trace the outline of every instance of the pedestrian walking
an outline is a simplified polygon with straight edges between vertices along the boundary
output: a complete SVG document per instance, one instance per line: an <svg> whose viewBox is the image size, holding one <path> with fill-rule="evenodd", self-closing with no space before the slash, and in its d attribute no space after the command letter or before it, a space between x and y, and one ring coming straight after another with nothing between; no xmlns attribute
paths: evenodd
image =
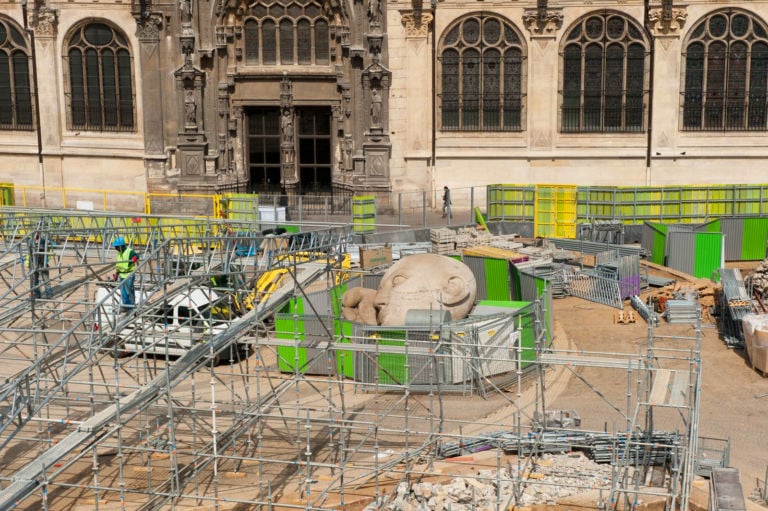
<svg viewBox="0 0 768 511"><path fill-rule="evenodd" d="M121 309L122 312L128 312L135 308L135 272L138 261L138 256L134 250L126 245L125 240L121 235L114 240L113 245L118 253L116 267L116 272L113 279L118 282L120 287L122 304Z"/></svg>
<svg viewBox="0 0 768 511"><path fill-rule="evenodd" d="M27 263L30 271L30 285L34 298L41 298L42 295L46 298L51 298L52 294L50 283L48 242L47 237L39 232L36 232L30 244L30 251ZM41 287L43 291L41 294Z"/></svg>
<svg viewBox="0 0 768 511"><path fill-rule="evenodd" d="M452 203L451 200L451 194L450 189L446 186L444 186L444 191L442 199L443 200L442 213L442 217L444 218L448 217L450 220L451 214L451 207Z"/></svg>

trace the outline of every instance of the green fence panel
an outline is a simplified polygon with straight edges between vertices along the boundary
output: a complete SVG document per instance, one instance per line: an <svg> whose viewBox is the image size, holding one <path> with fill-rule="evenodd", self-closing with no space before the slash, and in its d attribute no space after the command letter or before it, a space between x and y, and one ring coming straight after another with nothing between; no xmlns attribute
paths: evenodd
<svg viewBox="0 0 768 511"><path fill-rule="evenodd" d="M350 350L336 350L337 362L337 369L338 373L343 375L348 378L355 379L355 373L354 352ZM344 344L351 344L354 333L354 323L341 319L335 320L335 331L339 343Z"/></svg>
<svg viewBox="0 0 768 511"><path fill-rule="evenodd" d="M536 360L535 345L535 318L532 307L531 302L525 301L503 300L480 300L477 305L504 308L517 309L515 320L515 328L521 330L521 345L523 348L521 355L523 369ZM510 356L516 356L516 354L510 354Z"/></svg>
<svg viewBox="0 0 768 511"><path fill-rule="evenodd" d="M366 233L375 232L376 228L376 205L375 196L368 195L366 196L353 196L352 201L352 216L353 232Z"/></svg>
<svg viewBox="0 0 768 511"><path fill-rule="evenodd" d="M0 183L0 206L15 206L15 198L14 183Z"/></svg>
<svg viewBox="0 0 768 511"><path fill-rule="evenodd" d="M697 223L706 222L718 216L749 215L768 215L768 184L750 185L671 186L661 187L578 187L576 213L579 222L592 222L596 220L620 220L627 224L641 224L647 221L675 223ZM489 217L493 220L504 219L504 210L498 190L489 189L488 199ZM516 185L492 185L512 189Z"/></svg>
<svg viewBox="0 0 768 511"><path fill-rule="evenodd" d="M665 264L665 258L666 236L668 230L666 225L651 223L649 221L648 225L652 228L653 232L651 262L658 264Z"/></svg>
<svg viewBox="0 0 768 511"><path fill-rule="evenodd" d="M534 218L534 207L535 191L533 187L529 186L498 184L487 185L487 216L489 220L494 221L506 220L511 221L532 221Z"/></svg>
<svg viewBox="0 0 768 511"><path fill-rule="evenodd" d="M697 233L695 240L694 276L701 278L716 278L716 270L722 267L723 241L723 235L720 233L704 232L706 233Z"/></svg>
<svg viewBox="0 0 768 511"><path fill-rule="evenodd" d="M706 232L721 232L721 223L720 219L709 221L697 230L702 230Z"/></svg>
<svg viewBox="0 0 768 511"><path fill-rule="evenodd" d="M228 220L244 222L257 222L259 218L259 202L257 194L241 193L225 193L221 197L222 207Z"/></svg>
<svg viewBox="0 0 768 511"><path fill-rule="evenodd" d="M407 357L405 354L389 353L379 353L375 355L377 363L378 379L378 383L383 384L387 384L402 385L409 381ZM384 346L405 346L406 332L402 331L387 331L381 333L381 337L377 341L378 344Z"/></svg>
<svg viewBox="0 0 768 511"><path fill-rule="evenodd" d="M302 297L296 297L291 299L283 314L275 314L275 334L276 338L281 339L296 340L298 342L305 340L305 330L303 318L304 312L304 301ZM278 367L281 372L303 372L307 366L307 348L290 346L277 346L278 363Z"/></svg>
<svg viewBox="0 0 768 511"><path fill-rule="evenodd" d="M510 296L510 286L509 265L508 261L501 259L485 258L485 270L487 297L490 300L509 300Z"/></svg>
<svg viewBox="0 0 768 511"><path fill-rule="evenodd" d="M768 218L745 218L742 239L742 249L741 260L763 260L766 256L766 242L768 239Z"/></svg>

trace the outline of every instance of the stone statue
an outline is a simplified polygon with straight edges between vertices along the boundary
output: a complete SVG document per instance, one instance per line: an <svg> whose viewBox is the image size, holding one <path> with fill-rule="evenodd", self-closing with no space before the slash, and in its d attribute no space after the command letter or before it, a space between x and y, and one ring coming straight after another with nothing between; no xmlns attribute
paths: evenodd
<svg viewBox="0 0 768 511"><path fill-rule="evenodd" d="M192 14L191 5L189 0L179 0L179 8L181 16L181 21L186 23L190 22L192 18Z"/></svg>
<svg viewBox="0 0 768 511"><path fill-rule="evenodd" d="M281 118L281 123L282 143L286 145L293 145L293 124L292 113L290 108L283 108L283 114Z"/></svg>
<svg viewBox="0 0 768 511"><path fill-rule="evenodd" d="M377 24L379 23L381 11L380 10L380 0L368 0L368 16L370 24Z"/></svg>
<svg viewBox="0 0 768 511"><path fill-rule="evenodd" d="M324 0L323 5L323 10L328 17L332 20L334 25L338 25L342 23L342 18L346 18L346 13L343 0Z"/></svg>
<svg viewBox="0 0 768 511"><path fill-rule="evenodd" d="M401 259L386 271L377 290L359 287L349 289L342 298L342 314L346 319L372 325L400 326L406 324L406 315L409 310L448 310L453 320L464 319L474 305L477 289L476 280L471 270L464 264L452 258L436 254L416 254Z"/></svg>
<svg viewBox="0 0 768 511"><path fill-rule="evenodd" d="M345 135L343 143L343 168L346 170L352 170L352 154L354 146L352 136L350 135Z"/></svg>
<svg viewBox="0 0 768 511"><path fill-rule="evenodd" d="M371 95L371 121L373 126L379 126L381 121L382 98L378 90L379 89L373 89Z"/></svg>
<svg viewBox="0 0 768 511"><path fill-rule="evenodd" d="M184 99L185 115L186 124L192 126L197 125L197 107L196 100L194 96L194 92L192 90L188 90Z"/></svg>

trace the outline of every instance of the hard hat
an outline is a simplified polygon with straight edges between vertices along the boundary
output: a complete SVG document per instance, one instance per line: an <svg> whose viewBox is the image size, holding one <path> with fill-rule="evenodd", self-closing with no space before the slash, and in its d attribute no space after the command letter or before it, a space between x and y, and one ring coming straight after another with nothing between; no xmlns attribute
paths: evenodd
<svg viewBox="0 0 768 511"><path fill-rule="evenodd" d="M122 236L116 237L113 243L113 247L125 246L126 245L125 240Z"/></svg>

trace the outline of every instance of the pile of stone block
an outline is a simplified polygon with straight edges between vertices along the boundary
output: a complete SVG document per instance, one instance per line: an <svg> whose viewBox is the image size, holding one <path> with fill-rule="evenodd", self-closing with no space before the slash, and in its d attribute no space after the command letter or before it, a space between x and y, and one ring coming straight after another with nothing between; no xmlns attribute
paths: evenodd
<svg viewBox="0 0 768 511"><path fill-rule="evenodd" d="M449 228L439 228L437 229L430 229L430 240L432 244L432 253L436 254L445 255L455 254L456 250L456 232Z"/></svg>

